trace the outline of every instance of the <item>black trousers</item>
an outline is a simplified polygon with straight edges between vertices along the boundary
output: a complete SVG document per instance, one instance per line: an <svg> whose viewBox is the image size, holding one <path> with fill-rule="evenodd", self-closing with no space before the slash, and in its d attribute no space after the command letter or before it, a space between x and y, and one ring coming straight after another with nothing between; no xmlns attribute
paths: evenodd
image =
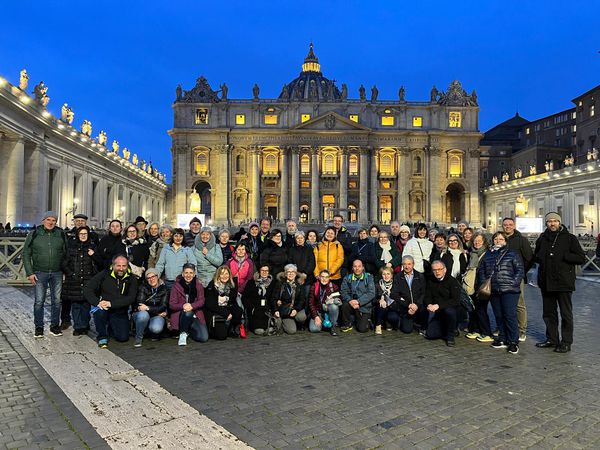
<svg viewBox="0 0 600 450"><path fill-rule="evenodd" d="M562 343L568 344L572 344L573 340L573 320L572 299L571 301L572 292L551 292L542 290L543 306L543 318L546 325L546 335L548 340L555 344L561 343L558 328L558 324L559 320L557 306L560 311Z"/></svg>
<svg viewBox="0 0 600 450"><path fill-rule="evenodd" d="M371 313L362 313L357 309L352 308L348 302L345 302L341 308L341 322L342 326L350 326L352 322L352 316L355 315L355 326L357 331L361 333L367 332L369 329L369 321Z"/></svg>
<svg viewBox="0 0 600 450"><path fill-rule="evenodd" d="M439 339L454 340L454 336L457 324L457 307L446 307L448 308L439 309L435 312L431 320L428 325L426 335L427 339Z"/></svg>

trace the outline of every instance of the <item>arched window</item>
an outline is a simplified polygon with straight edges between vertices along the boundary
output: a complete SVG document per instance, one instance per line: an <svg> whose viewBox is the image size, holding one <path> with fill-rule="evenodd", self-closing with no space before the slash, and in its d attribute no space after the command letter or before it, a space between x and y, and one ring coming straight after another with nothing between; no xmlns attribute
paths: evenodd
<svg viewBox="0 0 600 450"><path fill-rule="evenodd" d="M310 157L308 154L304 154L301 158L301 172L302 174L306 174L310 173Z"/></svg>
<svg viewBox="0 0 600 450"><path fill-rule="evenodd" d="M393 158L391 154L382 154L380 157L380 174L390 175L394 173L394 169Z"/></svg>
<svg viewBox="0 0 600 450"><path fill-rule="evenodd" d="M204 153L198 153L196 156L196 174L201 175L207 175L209 170L208 163L208 159L207 154L203 152Z"/></svg>
<svg viewBox="0 0 600 450"><path fill-rule="evenodd" d="M244 159L243 155L239 154L236 156L235 163L235 168L236 172L243 172L244 170Z"/></svg>
<svg viewBox="0 0 600 450"><path fill-rule="evenodd" d="M278 166L277 155L273 153L269 153L265 155L264 160L264 172L267 173L277 173L278 171Z"/></svg>
<svg viewBox="0 0 600 450"><path fill-rule="evenodd" d="M462 156L457 154L452 154L448 156L448 173L449 177L462 177Z"/></svg>
<svg viewBox="0 0 600 450"><path fill-rule="evenodd" d="M330 154L325 154L323 158L323 165L322 169L323 173L335 173L336 171L335 157L333 154L329 153Z"/></svg>
<svg viewBox="0 0 600 450"><path fill-rule="evenodd" d="M358 175L358 157L355 155L350 155L349 160L349 174L352 175Z"/></svg>
<svg viewBox="0 0 600 450"><path fill-rule="evenodd" d="M420 156L414 156L413 159L413 174L416 175L421 175L422 173L422 160Z"/></svg>

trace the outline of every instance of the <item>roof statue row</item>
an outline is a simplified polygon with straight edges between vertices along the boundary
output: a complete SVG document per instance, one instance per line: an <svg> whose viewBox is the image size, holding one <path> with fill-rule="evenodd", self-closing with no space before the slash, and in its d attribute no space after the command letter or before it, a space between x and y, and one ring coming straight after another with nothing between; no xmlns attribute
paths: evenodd
<svg viewBox="0 0 600 450"><path fill-rule="evenodd" d="M153 168L151 161L147 163L144 159L139 160L137 154L133 154L131 161L132 164L162 182L166 179L165 175ZM48 94L48 88L44 83L44 81L40 81L33 89L34 99L42 108L46 109L50 101ZM72 128L75 114L70 106L65 102L61 108L61 112L60 121ZM26 93L29 83L29 75L24 68L20 73L18 89ZM92 123L88 120L83 120L80 130L82 134L92 139ZM95 140L100 146L107 147L107 136L105 131L101 130ZM120 146L118 140L113 140L110 153L119 156L119 152ZM131 152L125 147L123 150L123 159L130 161Z"/></svg>
<svg viewBox="0 0 600 450"><path fill-rule="evenodd" d="M323 76L318 59L314 53L312 42L298 78L283 86L277 101L284 102L344 102L348 100L348 88L346 84L342 84L340 90L334 81ZM200 76L191 90L185 92L179 84L176 89L176 102L189 103L215 103L228 101L228 87L224 82L218 91L213 90L205 77ZM437 90L435 86L431 89L430 102L446 106L478 106L477 97L475 90L469 95L462 87L459 81L455 80L450 85L447 92ZM379 92L375 84L371 89L370 102L375 104L378 100ZM406 93L405 86L400 86L398 94L398 100L401 104L406 102ZM358 90L359 101L367 102L366 90L362 83ZM254 101L259 101L260 89L259 84L254 84L252 91Z"/></svg>

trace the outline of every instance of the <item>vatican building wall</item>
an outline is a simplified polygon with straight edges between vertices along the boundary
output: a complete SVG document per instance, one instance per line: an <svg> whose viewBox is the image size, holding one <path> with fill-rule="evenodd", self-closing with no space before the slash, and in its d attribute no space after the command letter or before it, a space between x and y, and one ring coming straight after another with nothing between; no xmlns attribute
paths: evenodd
<svg viewBox="0 0 600 450"><path fill-rule="evenodd" d="M467 220L475 224L480 223L479 200L479 152L478 105L475 90L469 95L456 80L444 92L433 87L427 101L407 101L405 87L400 87L397 100L381 100L376 85L367 90L362 84L356 99L350 98L347 87L325 77L311 45L299 76L283 86L278 98L269 99L260 97L260 87L256 84L249 99L229 99L225 82L216 91L204 77L200 77L192 89L184 90L178 85L173 105L174 125L169 132L172 139L173 181L173 214L203 213L215 224L237 224L253 218L268 217L278 220L294 218L303 222L318 223L328 220L338 211L349 221L364 223L388 223L393 219L446 223Z"/></svg>
<svg viewBox="0 0 600 450"><path fill-rule="evenodd" d="M48 88L42 81L31 89L29 85L29 75L23 70L18 84L11 84L6 78L0 78L0 154L3 162L0 166L0 223L9 223L13 226L30 226L39 222L46 210L55 211L59 216L59 225L71 226L73 216L77 213L87 214L90 226L103 227L114 217L128 222L138 215L145 215L147 220L164 221L167 212L165 176L152 168L151 164L147 163L112 139L110 143L105 132L101 131L93 139L91 121L83 120L79 129L74 126L74 112L65 102L61 109L61 118L54 117L47 109L49 101Z"/></svg>

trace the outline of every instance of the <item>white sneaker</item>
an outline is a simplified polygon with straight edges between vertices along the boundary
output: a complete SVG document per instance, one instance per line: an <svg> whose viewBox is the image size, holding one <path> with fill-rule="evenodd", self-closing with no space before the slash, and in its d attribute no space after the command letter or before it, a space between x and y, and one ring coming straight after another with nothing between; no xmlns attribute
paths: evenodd
<svg viewBox="0 0 600 450"><path fill-rule="evenodd" d="M381 335L382 333L382 326L380 325L376 325L375 330L375 334L377 335Z"/></svg>
<svg viewBox="0 0 600 450"><path fill-rule="evenodd" d="M188 334L185 332L181 332L179 336L178 345L181 346L186 346L187 344L187 340Z"/></svg>
<svg viewBox="0 0 600 450"><path fill-rule="evenodd" d="M519 341L522 342L526 341L526 334L524 333L520 333L519 337Z"/></svg>

